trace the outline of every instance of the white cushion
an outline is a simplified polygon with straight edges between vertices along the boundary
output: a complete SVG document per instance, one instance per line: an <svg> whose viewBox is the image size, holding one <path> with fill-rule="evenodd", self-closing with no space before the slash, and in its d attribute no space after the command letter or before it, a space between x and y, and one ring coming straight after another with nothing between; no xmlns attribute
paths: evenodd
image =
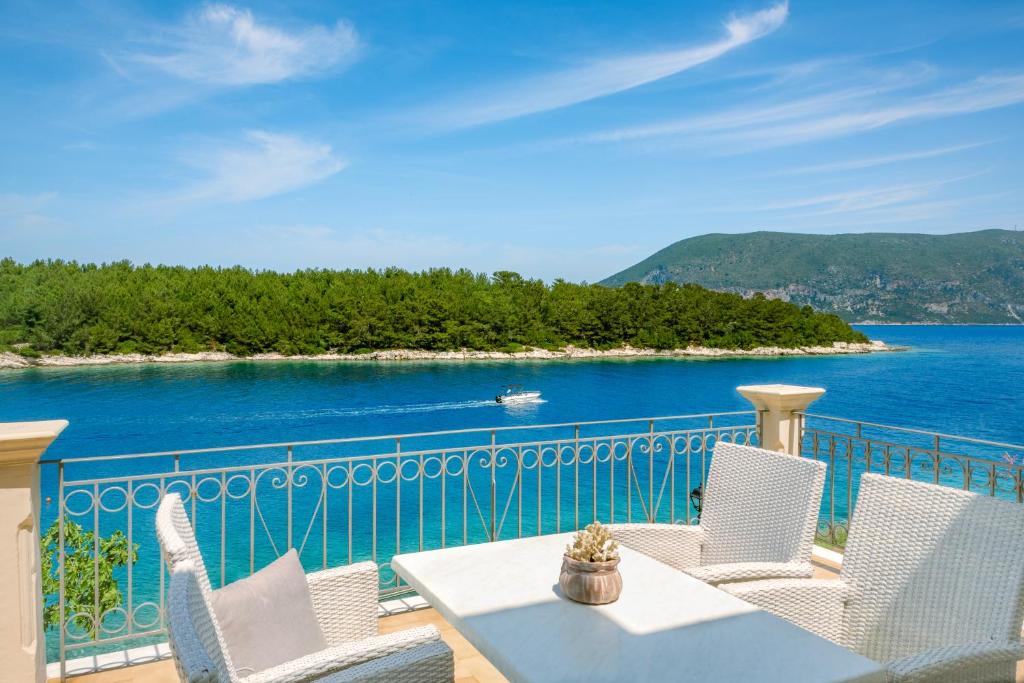
<svg viewBox="0 0 1024 683"><path fill-rule="evenodd" d="M324 649L327 645L315 614L305 574L295 550L291 548L287 553L251 576L227 585L212 593L211 600L229 654L235 668L244 676L276 666Z"/></svg>

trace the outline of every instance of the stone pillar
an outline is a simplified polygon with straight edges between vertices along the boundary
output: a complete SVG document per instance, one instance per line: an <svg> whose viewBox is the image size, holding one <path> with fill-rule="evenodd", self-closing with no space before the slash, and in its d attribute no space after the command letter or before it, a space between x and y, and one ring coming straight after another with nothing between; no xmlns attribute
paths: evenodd
<svg viewBox="0 0 1024 683"><path fill-rule="evenodd" d="M46 679L46 650L43 631L40 565L40 482L38 461L42 453L67 425L67 420L0 423L0 663L0 681L45 683Z"/></svg>
<svg viewBox="0 0 1024 683"><path fill-rule="evenodd" d="M801 419L793 413L802 412L813 402L825 393L825 389L820 388L778 384L742 386L737 387L737 391L752 403L757 411L757 423L759 440L762 448L799 456L801 433Z"/></svg>

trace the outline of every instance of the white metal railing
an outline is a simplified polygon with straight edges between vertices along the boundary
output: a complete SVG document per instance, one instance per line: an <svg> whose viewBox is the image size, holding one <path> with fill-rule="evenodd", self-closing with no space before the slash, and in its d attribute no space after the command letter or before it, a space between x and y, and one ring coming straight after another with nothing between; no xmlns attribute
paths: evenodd
<svg viewBox="0 0 1024 683"><path fill-rule="evenodd" d="M408 591L388 564L396 553L572 530L590 522L653 521L688 523L696 519L690 493L703 484L714 442L756 443L752 411L423 433L45 460L43 473L55 470L56 504L43 508L57 526L53 545L42 550L53 555L58 590L44 599L57 624L48 629L48 655L53 660L144 644L165 637L164 598L166 575L152 528L155 511L164 493L179 492L189 512L215 586L251 574L293 546L309 570L371 559L381 567L381 596Z"/></svg>
<svg viewBox="0 0 1024 683"><path fill-rule="evenodd" d="M829 467L820 518L819 541L839 547L845 544L850 515L855 505L860 475L867 471L955 487L1024 504L1024 445L821 415L801 413L801 452L804 456L826 461Z"/></svg>

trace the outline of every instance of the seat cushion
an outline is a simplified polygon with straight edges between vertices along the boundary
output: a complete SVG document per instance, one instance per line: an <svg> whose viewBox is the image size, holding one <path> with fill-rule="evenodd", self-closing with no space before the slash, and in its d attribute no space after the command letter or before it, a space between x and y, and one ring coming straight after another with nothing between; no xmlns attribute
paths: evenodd
<svg viewBox="0 0 1024 683"><path fill-rule="evenodd" d="M324 649L327 645L315 614L304 571L295 550L292 549L272 563L249 577L230 584L212 593L211 602L233 665L240 675L244 676L270 668Z"/></svg>

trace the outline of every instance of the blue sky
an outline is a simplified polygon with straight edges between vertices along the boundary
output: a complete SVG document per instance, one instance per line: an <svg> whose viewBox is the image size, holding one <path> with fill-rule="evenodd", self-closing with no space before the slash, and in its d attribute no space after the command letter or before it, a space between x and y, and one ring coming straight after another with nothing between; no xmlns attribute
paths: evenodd
<svg viewBox="0 0 1024 683"><path fill-rule="evenodd" d="M708 232L742 232L762 229L808 232L952 232L1024 224L1024 4L970 2L528 2L194 3L0 2L0 256L245 266L289 270L305 267L462 266L485 272L508 268L546 279L599 280L676 240Z"/></svg>

